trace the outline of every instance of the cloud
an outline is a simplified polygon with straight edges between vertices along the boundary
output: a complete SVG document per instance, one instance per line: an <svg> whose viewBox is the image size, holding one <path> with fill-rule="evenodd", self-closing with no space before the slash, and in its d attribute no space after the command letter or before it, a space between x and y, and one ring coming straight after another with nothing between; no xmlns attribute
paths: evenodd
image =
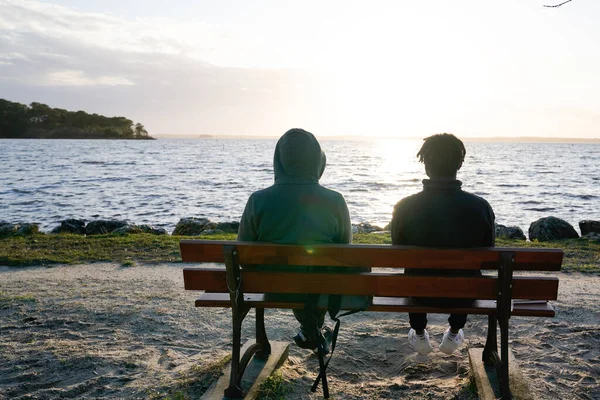
<svg viewBox="0 0 600 400"><path fill-rule="evenodd" d="M126 78L118 76L109 76L107 75L103 76L91 77L87 75L82 71L74 70L58 70L60 71L49 72L43 79L43 83L47 85L66 86L81 86L102 85L111 86L126 85L124 86L134 85L134 82Z"/></svg>
<svg viewBox="0 0 600 400"><path fill-rule="evenodd" d="M0 60L10 61L13 60L26 60L28 57L23 54L15 52L10 53L0 54Z"/></svg>
<svg viewBox="0 0 600 400"><path fill-rule="evenodd" d="M107 49L122 50L132 52L176 54L186 50L185 46L172 36L150 24L151 21L129 21L118 17L95 13L87 13L73 10L65 7L32 1L14 0L5 0L0 2L0 30L13 33L26 32L48 38L62 39L78 43L82 45Z"/></svg>
<svg viewBox="0 0 600 400"><path fill-rule="evenodd" d="M161 30L152 29L147 21L126 21L118 17L80 12L61 7L29 1L0 0L0 97L24 103L42 102L55 107L92 112L108 115L122 115L143 123L151 133L181 133L278 134L302 121L304 126L311 123L311 109L325 110L314 97L318 86L311 74L296 70L281 70L219 66L202 60L168 29L164 37ZM213 33L208 34L207 45L211 43ZM204 40L196 35L195 40Z"/></svg>
<svg viewBox="0 0 600 400"><path fill-rule="evenodd" d="M62 40L88 47L133 53L177 55L197 60L207 60L214 64L225 66L241 66L240 49L253 47L249 43L256 40L233 24L211 24L201 21L183 21L165 18L141 18L127 19L114 15L79 11L62 6L27 0L0 0L0 31L11 35L8 40L19 40L19 34L24 32L49 39Z"/></svg>

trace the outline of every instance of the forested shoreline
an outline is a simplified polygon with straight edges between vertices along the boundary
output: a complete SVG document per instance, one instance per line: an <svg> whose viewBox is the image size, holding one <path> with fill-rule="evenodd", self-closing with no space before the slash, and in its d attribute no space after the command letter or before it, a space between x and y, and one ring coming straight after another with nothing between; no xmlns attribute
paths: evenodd
<svg viewBox="0 0 600 400"><path fill-rule="evenodd" d="M147 140L152 138L141 123L135 123L126 117L108 117L97 114L92 114L82 111L70 111L63 109L50 107L45 104L34 102L28 105L0 99L0 138L33 138L56 139L138 139Z"/></svg>

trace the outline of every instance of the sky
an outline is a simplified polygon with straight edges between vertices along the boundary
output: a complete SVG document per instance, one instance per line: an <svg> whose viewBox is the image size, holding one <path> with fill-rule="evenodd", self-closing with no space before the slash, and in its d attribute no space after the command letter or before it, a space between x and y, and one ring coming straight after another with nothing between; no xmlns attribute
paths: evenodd
<svg viewBox="0 0 600 400"><path fill-rule="evenodd" d="M23 103L40 102L55 107L130 118L145 125L150 134L279 136L291 127L303 127L319 136L356 135L379 137L421 137L440 132L452 132L461 137L537 137L600 138L600 0L574 0L556 9L542 6L561 2L553 0L481 0L315 1L248 1L70 0L48 1L0 0L0 98Z"/></svg>

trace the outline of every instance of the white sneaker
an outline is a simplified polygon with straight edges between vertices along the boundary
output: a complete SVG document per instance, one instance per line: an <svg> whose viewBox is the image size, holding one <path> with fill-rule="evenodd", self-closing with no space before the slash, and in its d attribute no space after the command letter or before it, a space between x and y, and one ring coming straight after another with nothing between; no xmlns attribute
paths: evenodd
<svg viewBox="0 0 600 400"><path fill-rule="evenodd" d="M464 340L464 333L461 328L457 334L452 334L449 328L444 333L442 341L439 347L439 350L447 354L451 354L459 347L460 347Z"/></svg>
<svg viewBox="0 0 600 400"><path fill-rule="evenodd" d="M408 335L408 339L409 343L415 351L416 351L420 354L426 354L434 350L431 345L428 333L426 329L422 335L417 334L414 329L410 329Z"/></svg>

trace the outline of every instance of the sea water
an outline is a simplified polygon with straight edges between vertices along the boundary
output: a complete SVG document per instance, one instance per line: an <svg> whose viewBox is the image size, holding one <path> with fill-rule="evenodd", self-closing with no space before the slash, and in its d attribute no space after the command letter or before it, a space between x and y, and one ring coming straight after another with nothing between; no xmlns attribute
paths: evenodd
<svg viewBox="0 0 600 400"><path fill-rule="evenodd" d="M206 217L214 221L238 221L248 197L253 191L269 186L273 181L272 161L276 140L190 139L161 139L153 141L93 140L26 140L0 140L0 221L39 223L42 230L48 231L66 218L97 219L123 219L140 224L150 224L171 231L181 217ZM520 226L526 233L531 222L550 215L564 219L575 226L582 219L600 219L600 144L564 143L466 142L467 156L458 178L463 181L463 189L485 198L494 209L497 223ZM327 167L321 179L321 184L344 194L354 223L365 222L385 226L391 219L394 204L402 198L421 190L425 170L416 157L421 140L324 141L320 142L327 156Z"/></svg>

